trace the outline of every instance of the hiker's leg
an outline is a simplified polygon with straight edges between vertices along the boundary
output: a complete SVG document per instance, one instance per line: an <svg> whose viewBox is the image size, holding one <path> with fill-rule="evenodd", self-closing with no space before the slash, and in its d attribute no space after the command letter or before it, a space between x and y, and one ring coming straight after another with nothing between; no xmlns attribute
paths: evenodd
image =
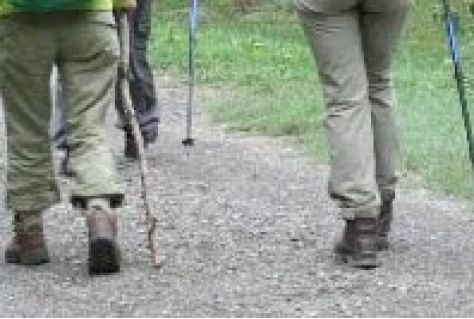
<svg viewBox="0 0 474 319"><path fill-rule="evenodd" d="M3 21L7 34L3 40L1 71L3 75L2 91L6 125L8 166L7 173L7 207L13 210L28 211L45 209L59 200L59 192L56 184L50 147L49 128L51 108L49 80L55 54L55 46L54 37L49 24L37 23L37 16L33 14L25 14L20 17Z"/></svg>
<svg viewBox="0 0 474 319"><path fill-rule="evenodd" d="M343 218L347 219L376 217L380 201L378 189L375 180L375 161L373 135L371 116L371 108L368 95L368 87L363 50L359 25L359 14L356 6L352 6L333 14L321 13L309 11L299 11L302 23L316 60L325 98L327 114L325 125L328 137L330 157L330 168L329 193L342 209Z"/></svg>
<svg viewBox="0 0 474 319"><path fill-rule="evenodd" d="M392 64L396 46L400 37L408 9L408 0L366 0L362 6L361 21L361 30L364 55L368 81L369 97L372 109L372 124L374 132L374 142L376 158L376 179L383 201L389 201L393 200L395 192L397 162L399 158L398 134L394 112L395 100L392 78Z"/></svg>
<svg viewBox="0 0 474 319"><path fill-rule="evenodd" d="M151 143L155 141L158 135L159 109L156 93L153 74L147 58L147 43L151 33L151 24L152 0L137 1L137 8L132 12L131 39L131 56L130 63L132 75L130 83L130 89L133 102L137 115L143 137L146 143Z"/></svg>
<svg viewBox="0 0 474 319"><path fill-rule="evenodd" d="M110 134L106 127L106 116L108 111L114 104L114 92L119 52L119 47L116 33L117 29L111 12L81 14L72 21L68 21L66 16L61 34L62 46L62 58L58 63L61 72L64 76L64 86L67 106L68 144L70 150L71 166L74 173L72 193L72 199L75 204L85 207L87 198L100 196L110 198L112 206L120 205L123 196L123 192L117 183L115 166L108 138Z"/></svg>
<svg viewBox="0 0 474 319"><path fill-rule="evenodd" d="M393 217L393 201L395 197L395 187L397 180L396 170L399 157L398 133L394 111L396 101L392 78L392 66L395 50L400 37L407 14L409 2L408 0L366 0L362 8L361 19L361 26L367 75L369 83L369 97L372 108L372 124L374 132L374 141L376 160L376 179L382 201L379 219L379 236L378 245L381 250L388 247L388 237Z"/></svg>

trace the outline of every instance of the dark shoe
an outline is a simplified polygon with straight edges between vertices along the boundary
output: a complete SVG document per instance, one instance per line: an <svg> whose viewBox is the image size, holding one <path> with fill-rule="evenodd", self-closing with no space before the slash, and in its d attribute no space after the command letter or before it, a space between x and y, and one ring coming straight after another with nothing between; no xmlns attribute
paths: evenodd
<svg viewBox="0 0 474 319"><path fill-rule="evenodd" d="M38 265L50 262L49 255L47 249L43 232L43 223L40 213L29 213L16 213L14 219L14 235L11 241L8 245L5 252L5 261L8 263L12 263L24 265Z"/></svg>
<svg viewBox="0 0 474 319"><path fill-rule="evenodd" d="M378 240L377 245L379 250L383 250L388 249L389 243L388 236L391 228L391 224L393 217L393 208L392 201L384 201L381 206L379 218L378 223L379 230L378 231Z"/></svg>
<svg viewBox="0 0 474 319"><path fill-rule="evenodd" d="M368 269L378 267L380 264L377 259L377 234L378 224L376 218L358 218L353 220L347 220L345 229L342 240L336 244L335 251L336 255L343 262L349 265L350 267Z"/></svg>
<svg viewBox="0 0 474 319"><path fill-rule="evenodd" d="M107 212L98 208L91 208L86 213L86 220L89 232L89 272L91 275L113 273L120 271L120 250L117 241L117 222L116 215L111 212Z"/></svg>
<svg viewBox="0 0 474 319"><path fill-rule="evenodd" d="M147 145L150 144L155 143L158 137L158 128L156 125L155 127L144 129L143 127L142 132L142 136L144 141Z"/></svg>

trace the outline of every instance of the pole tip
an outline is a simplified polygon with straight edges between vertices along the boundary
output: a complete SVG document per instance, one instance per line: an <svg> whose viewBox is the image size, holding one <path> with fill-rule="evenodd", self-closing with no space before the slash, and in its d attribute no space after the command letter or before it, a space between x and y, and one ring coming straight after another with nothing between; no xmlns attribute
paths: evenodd
<svg viewBox="0 0 474 319"><path fill-rule="evenodd" d="M194 146L194 139L190 138L187 138L182 140L182 144L185 146Z"/></svg>
<svg viewBox="0 0 474 319"><path fill-rule="evenodd" d="M157 269L162 267L165 261L165 257L161 255L158 255L153 257L152 266L153 268L157 268Z"/></svg>

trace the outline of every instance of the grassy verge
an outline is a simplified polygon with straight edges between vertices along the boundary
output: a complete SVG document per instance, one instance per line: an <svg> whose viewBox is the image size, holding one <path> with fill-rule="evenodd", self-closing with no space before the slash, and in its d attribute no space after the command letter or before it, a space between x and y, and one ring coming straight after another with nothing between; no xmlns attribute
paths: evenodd
<svg viewBox="0 0 474 319"><path fill-rule="evenodd" d="M198 80L201 85L215 86L220 93L209 98L202 97L199 105L210 109L216 121L223 121L236 129L273 135L295 135L312 155L322 162L327 161L327 152L322 124L324 109L315 67L304 36L296 18L282 6L282 10L265 10L245 15L233 14L228 7L226 13L212 8L204 8L200 25L198 43ZM451 66L447 53L443 24L439 11L429 0L418 0L413 8L404 39L398 54L396 68L396 80L399 102L398 112L401 132L403 185L408 186L424 186L450 193L472 198L472 181L467 152L467 144ZM151 53L155 65L165 72L180 75L187 71L187 12L178 5L171 7L171 3L162 5L155 15ZM463 64L468 77L474 73L474 40L472 22L465 2L459 1L455 5L461 14ZM469 94L470 106L474 102Z"/></svg>

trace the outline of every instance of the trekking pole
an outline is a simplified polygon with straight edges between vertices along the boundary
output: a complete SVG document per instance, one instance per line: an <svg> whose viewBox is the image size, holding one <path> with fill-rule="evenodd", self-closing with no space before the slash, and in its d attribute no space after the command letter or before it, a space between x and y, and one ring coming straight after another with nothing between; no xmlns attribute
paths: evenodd
<svg viewBox="0 0 474 319"><path fill-rule="evenodd" d="M448 43L450 54L454 69L454 76L456 81L462 112L469 150L469 156L471 164L471 168L474 172L474 149L472 131L470 117L468 109L466 93L465 79L461 63L460 54L457 38L457 31L455 18L450 6L448 0L442 0L445 21L445 25Z"/></svg>
<svg viewBox="0 0 474 319"><path fill-rule="evenodd" d="M188 90L187 113L186 118L187 122L186 129L186 138L181 142L185 146L194 146L194 140L192 137L192 114L194 103L195 72L195 65L196 43L196 36L198 20L198 13L199 5L198 0L190 0L189 19L189 40L188 63Z"/></svg>
<svg viewBox="0 0 474 319"><path fill-rule="evenodd" d="M140 177L141 195L144 202L145 214L146 231L148 243L147 247L150 249L152 260L152 266L159 267L163 262L165 257L157 255L157 246L155 242L156 219L153 215L153 207L147 195L148 185L147 180L148 172L148 168L146 160L144 144L134 109L132 105L129 83L130 39L130 29L129 20L127 12L121 11L119 18L119 31L121 54L119 73L119 78L123 103L124 113L129 125L131 128L132 135L137 146L138 152L140 171Z"/></svg>

